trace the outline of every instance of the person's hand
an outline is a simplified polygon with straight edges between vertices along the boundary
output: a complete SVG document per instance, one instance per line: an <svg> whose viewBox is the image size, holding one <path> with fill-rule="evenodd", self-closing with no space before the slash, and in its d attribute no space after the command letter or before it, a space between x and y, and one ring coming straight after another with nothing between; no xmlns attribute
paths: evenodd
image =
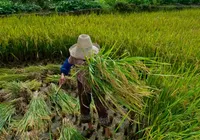
<svg viewBox="0 0 200 140"><path fill-rule="evenodd" d="M66 81L66 80L65 76L62 72L61 77L59 81L59 86L62 86Z"/></svg>

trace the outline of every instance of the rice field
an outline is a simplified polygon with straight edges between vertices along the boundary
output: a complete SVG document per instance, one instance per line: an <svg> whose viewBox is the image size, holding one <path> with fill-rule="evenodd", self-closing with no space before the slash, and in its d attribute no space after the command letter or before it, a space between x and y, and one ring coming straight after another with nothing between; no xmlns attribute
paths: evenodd
<svg viewBox="0 0 200 140"><path fill-rule="evenodd" d="M185 139L189 140L194 139L200 139L200 26L200 10L182 10L184 11L141 13L121 14L114 14L70 16L59 16L55 15L48 17L35 16L33 15L22 17L14 16L0 19L0 65L5 67L0 68L0 139L21 139L25 138L30 139L83 139L79 132L86 128L79 123L79 110L75 77L69 77L70 81L58 92L59 67L62 62L68 55L68 48L76 42L79 34L85 33L91 35L93 42L97 42L103 50L101 56L88 61L90 68L97 72L89 71L91 84L98 84L106 94L109 101L111 118L113 122L111 128L114 135L114 139L120 140L145 139ZM15 64L19 65L25 62L39 62L44 60L48 62L54 60L54 64L20 67L12 67L7 64ZM97 128L95 134L91 139L103 139L102 134L102 129L99 127L94 106L92 104L95 127ZM128 97L122 99L124 93ZM106 80L101 82L101 76ZM140 92L142 96L137 96ZM69 101L66 105L66 100Z"/></svg>
<svg viewBox="0 0 200 140"><path fill-rule="evenodd" d="M77 41L78 34L85 33L91 35L92 39L103 47L109 48L115 44L116 48L120 47L119 53L124 50L126 50L133 56L156 57L162 61L173 63L180 65L184 65L189 68L191 64L199 64L200 54L199 46L200 20L199 14L200 10L183 10L185 11L167 12L138 13L126 14L82 15L83 16L52 16L48 17L42 16L34 16L16 17L18 16L0 19L0 44L1 48L0 53L0 63L6 63L10 61L22 61L50 59L52 60L66 57L68 53L68 48Z"/></svg>

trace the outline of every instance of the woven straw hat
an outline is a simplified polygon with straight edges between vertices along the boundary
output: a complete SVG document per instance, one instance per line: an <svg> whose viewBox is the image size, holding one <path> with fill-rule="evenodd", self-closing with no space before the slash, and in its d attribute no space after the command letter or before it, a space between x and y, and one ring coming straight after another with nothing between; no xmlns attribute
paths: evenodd
<svg viewBox="0 0 200 140"><path fill-rule="evenodd" d="M89 57L93 55L98 53L99 51L99 45L94 43L92 43L90 36L86 34L83 34L79 35L77 42L77 43L70 47L69 50L71 56L78 59L83 59L83 60L87 57Z"/></svg>

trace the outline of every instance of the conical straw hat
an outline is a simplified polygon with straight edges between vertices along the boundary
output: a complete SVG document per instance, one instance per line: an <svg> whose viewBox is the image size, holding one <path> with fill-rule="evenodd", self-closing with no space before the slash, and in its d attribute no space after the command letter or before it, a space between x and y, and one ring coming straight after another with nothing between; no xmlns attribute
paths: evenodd
<svg viewBox="0 0 200 140"><path fill-rule="evenodd" d="M78 59L83 59L83 60L87 57L89 57L93 55L98 53L99 52L99 48L98 44L96 44L92 43L90 36L86 34L82 34L80 35L79 36L77 42L77 43L70 47L69 50L71 56Z"/></svg>

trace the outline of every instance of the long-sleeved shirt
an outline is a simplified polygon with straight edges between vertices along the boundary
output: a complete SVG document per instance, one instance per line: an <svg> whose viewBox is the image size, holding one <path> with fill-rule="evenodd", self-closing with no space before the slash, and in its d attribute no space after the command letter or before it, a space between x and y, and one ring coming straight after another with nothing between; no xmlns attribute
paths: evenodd
<svg viewBox="0 0 200 140"><path fill-rule="evenodd" d="M64 75L68 75L72 66L74 65L69 63L69 58L67 58L64 62L60 69L61 73L64 73Z"/></svg>
<svg viewBox="0 0 200 140"><path fill-rule="evenodd" d="M70 57L66 59L60 69L61 73L65 73L63 74L68 75L72 66L77 65L83 65L85 64L85 60L77 59L71 56ZM77 73L77 77L78 81L82 83L85 88L85 90L89 90L89 89L86 77L86 72L82 70Z"/></svg>

